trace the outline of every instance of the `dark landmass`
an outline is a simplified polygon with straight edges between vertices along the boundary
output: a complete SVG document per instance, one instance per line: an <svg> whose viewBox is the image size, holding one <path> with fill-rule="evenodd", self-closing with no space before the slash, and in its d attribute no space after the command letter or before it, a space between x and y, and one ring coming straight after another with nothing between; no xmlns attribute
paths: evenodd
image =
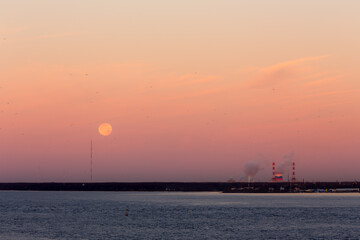
<svg viewBox="0 0 360 240"><path fill-rule="evenodd" d="M257 182L253 183L237 182L232 183L228 182L110 182L88 183L51 183L0 183L0 190L38 191L169 191L192 192L213 192L236 193L263 193L310 192L359 192L360 184L357 182L302 182L291 183L287 182Z"/></svg>

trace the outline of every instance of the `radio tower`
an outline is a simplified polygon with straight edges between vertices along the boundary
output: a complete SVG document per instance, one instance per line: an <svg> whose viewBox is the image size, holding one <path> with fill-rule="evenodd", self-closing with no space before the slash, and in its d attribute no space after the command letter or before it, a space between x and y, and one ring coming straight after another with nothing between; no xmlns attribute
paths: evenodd
<svg viewBox="0 0 360 240"><path fill-rule="evenodd" d="M295 169L295 162L293 162L292 166L293 164L292 169L292 182L296 182Z"/></svg>
<svg viewBox="0 0 360 240"><path fill-rule="evenodd" d="M92 150L92 141L91 139L90 150L90 181L92 181L92 161L93 163L92 158L93 157Z"/></svg>

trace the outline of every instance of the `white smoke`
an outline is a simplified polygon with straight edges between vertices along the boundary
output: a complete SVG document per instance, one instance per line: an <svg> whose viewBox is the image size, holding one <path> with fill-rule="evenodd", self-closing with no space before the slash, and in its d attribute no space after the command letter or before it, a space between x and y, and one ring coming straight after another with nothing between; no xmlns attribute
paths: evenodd
<svg viewBox="0 0 360 240"><path fill-rule="evenodd" d="M266 161L264 157L260 152L258 156L256 159L246 162L244 165L244 171L246 176L249 181L253 181L255 176L259 171L263 169L263 166Z"/></svg>
<svg viewBox="0 0 360 240"><path fill-rule="evenodd" d="M290 153L283 156L283 161L278 165L280 166L276 167L276 172L279 173L283 173L287 171L285 170L288 170L292 165L294 157L294 153L293 151L291 152Z"/></svg>

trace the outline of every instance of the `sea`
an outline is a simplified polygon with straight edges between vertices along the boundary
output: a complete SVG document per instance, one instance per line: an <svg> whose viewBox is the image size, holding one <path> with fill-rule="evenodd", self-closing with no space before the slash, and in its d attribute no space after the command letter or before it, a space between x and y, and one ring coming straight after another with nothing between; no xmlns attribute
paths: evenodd
<svg viewBox="0 0 360 240"><path fill-rule="evenodd" d="M360 239L360 193L342 193L253 194L199 193L167 192L90 192L0 191L0 240L57 239L92 239L96 240L127 239Z"/></svg>

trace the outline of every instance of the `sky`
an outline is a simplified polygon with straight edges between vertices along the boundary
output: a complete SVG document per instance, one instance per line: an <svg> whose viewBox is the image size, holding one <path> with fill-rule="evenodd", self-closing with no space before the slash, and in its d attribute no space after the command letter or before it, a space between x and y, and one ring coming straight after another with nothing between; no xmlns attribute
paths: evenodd
<svg viewBox="0 0 360 240"><path fill-rule="evenodd" d="M254 177L254 181L270 181L272 174L272 161L279 166L295 161L297 180L314 181L347 181L360 180L360 124L360 13L360 1L354 0L343 1L231 0L173 0L107 0L51 0L1 0L0 5L0 182L69 182L90 180L90 142L93 141L93 181L121 181L125 182L154 181L226 181L230 178L240 181L247 180L246 166L257 165L259 170ZM113 134L106 136L99 135L98 128L101 123L111 123ZM289 171L288 166L284 171L284 177Z"/></svg>

